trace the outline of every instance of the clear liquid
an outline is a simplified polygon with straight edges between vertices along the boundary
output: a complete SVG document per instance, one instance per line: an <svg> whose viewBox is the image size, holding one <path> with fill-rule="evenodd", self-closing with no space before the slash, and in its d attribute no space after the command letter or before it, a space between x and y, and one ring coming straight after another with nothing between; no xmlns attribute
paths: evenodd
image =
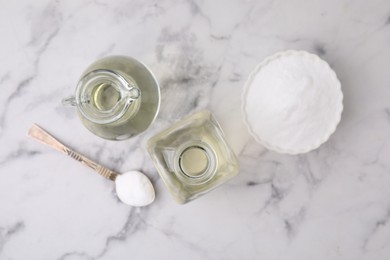
<svg viewBox="0 0 390 260"><path fill-rule="evenodd" d="M209 167L210 163L210 156L208 156L207 151L200 146L190 146L184 150L181 154L179 159L179 163L181 171L188 176L194 178L196 178L202 175L206 172Z"/></svg>
<svg viewBox="0 0 390 260"><path fill-rule="evenodd" d="M196 198L218 186L238 174L239 170L239 164L237 158L229 147L224 139L223 134L218 124L208 111L201 111L182 120L164 131L153 137L148 142L148 150L159 173L168 189L178 203L185 203Z"/></svg>
<svg viewBox="0 0 390 260"><path fill-rule="evenodd" d="M108 111L112 109L117 103L121 98L121 94L119 90L115 87L111 85L106 83L102 83L102 84L95 86L93 90L92 91L92 96L91 100L93 105L99 110L104 111Z"/></svg>
<svg viewBox="0 0 390 260"><path fill-rule="evenodd" d="M89 120L79 113L80 118L84 125L92 132L97 135L106 139L117 140L121 140L129 138L138 134L146 130L154 120L158 113L160 102L160 95L158 83L151 72L141 63L133 58L121 56L110 56L97 61L87 68L82 77L92 71L100 69L112 70L118 73L128 81L134 83L140 89L140 97L132 102L126 111L121 117L114 121L109 123L101 124L96 123ZM91 93L90 101L95 108L101 111L108 111L113 108L122 97L120 92L116 87L106 83L102 83L95 86Z"/></svg>

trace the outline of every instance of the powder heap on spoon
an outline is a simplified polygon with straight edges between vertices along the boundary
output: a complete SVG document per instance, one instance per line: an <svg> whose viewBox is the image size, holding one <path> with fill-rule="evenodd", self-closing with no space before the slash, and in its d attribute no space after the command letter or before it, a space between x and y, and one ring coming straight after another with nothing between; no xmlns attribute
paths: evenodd
<svg viewBox="0 0 390 260"><path fill-rule="evenodd" d="M122 202L129 205L136 206L145 206L153 202L155 197L155 192L153 187L149 179L142 173L138 171L130 171L123 174L118 174L115 180L116 190L117 195Z"/></svg>
<svg viewBox="0 0 390 260"><path fill-rule="evenodd" d="M155 192L152 184L148 178L142 173L138 171L130 171L123 174L119 174L103 166L102 166L69 148L60 142L40 127L34 124L29 130L28 135L33 138L65 154L94 170L104 177L115 182L116 190L119 199L124 203L131 206L137 206L139 207L151 204L155 198Z"/></svg>

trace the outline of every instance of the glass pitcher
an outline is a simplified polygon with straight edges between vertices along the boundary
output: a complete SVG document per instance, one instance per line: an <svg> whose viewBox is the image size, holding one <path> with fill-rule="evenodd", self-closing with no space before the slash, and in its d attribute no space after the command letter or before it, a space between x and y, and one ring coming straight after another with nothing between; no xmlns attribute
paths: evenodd
<svg viewBox="0 0 390 260"><path fill-rule="evenodd" d="M129 57L121 56L110 56L99 60L90 65L82 75L75 90L75 95L67 98L63 99L62 104L76 106L79 117L86 128L96 135L106 139L115 140L123 140L134 136L146 130L152 123L156 117L160 106L160 92L158 83L151 71L143 64L137 60Z"/></svg>

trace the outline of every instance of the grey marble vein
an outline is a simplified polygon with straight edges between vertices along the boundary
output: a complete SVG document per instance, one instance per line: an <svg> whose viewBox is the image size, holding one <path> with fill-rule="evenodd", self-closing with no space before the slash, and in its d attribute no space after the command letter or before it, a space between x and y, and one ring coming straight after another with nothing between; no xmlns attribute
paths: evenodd
<svg viewBox="0 0 390 260"><path fill-rule="evenodd" d="M111 245L118 242L123 242L127 240L133 234L138 231L142 230L144 224L144 220L142 219L146 217L146 214L140 214L143 213L147 213L145 212L138 212L134 214L135 210L131 210L129 213L127 220L119 232L106 238L105 245L101 252L94 259L98 259L104 256L110 248Z"/></svg>
<svg viewBox="0 0 390 260"><path fill-rule="evenodd" d="M55 24L50 24L50 26L56 25L50 30L46 38L42 41L41 29L44 28L41 24L36 28L40 29L34 33L31 40L26 46L35 48L38 46L37 50L35 52L35 58L33 62L32 61L33 70L32 74L27 76L18 82L14 90L8 97L4 105L2 113L0 117L0 129L4 129L4 125L10 104L15 100L13 99L20 98L24 93L25 89L29 87L32 81L37 77L38 73L38 68L41 57L44 54L51 42L56 36L59 32L60 26ZM55 13L53 8L50 4L42 13L43 17L46 17L46 14L49 14L49 18L52 14L54 17ZM49 19L49 21L44 22L50 22L54 19ZM41 41L41 46L38 45ZM2 132L1 130L0 135L1 137ZM42 33L45 34L45 32Z"/></svg>
<svg viewBox="0 0 390 260"><path fill-rule="evenodd" d="M386 214L379 219L375 221L373 228L371 230L364 240L363 243L362 248L367 251L367 247L369 243L373 236L383 228L386 226L390 219L390 210L386 212Z"/></svg>
<svg viewBox="0 0 390 260"><path fill-rule="evenodd" d="M3 160L0 161L0 168L4 166L6 164L11 163L16 160L22 160L24 159L33 157L39 154L41 154L41 151L37 150L30 150L25 147L23 146L25 145L21 145L14 151L12 151L5 155Z"/></svg>
<svg viewBox="0 0 390 260"><path fill-rule="evenodd" d="M267 259L366 260L390 258L389 228L390 182L390 122L388 65L390 58L389 37L390 3L382 0L364 1L311 1L295 0L291 1L151 0L120 1L90 0L82 2L37 0L33 4L26 1L8 1L0 9L2 44L0 50L0 84L2 91L0 102L0 259L61 259ZM248 76L259 62L273 53L287 49L300 49L312 52L329 62L341 82L344 95L344 110L340 124L330 139L317 150L298 156L284 155L267 150L250 137L243 122L241 112L241 92ZM94 137L80 122L75 109L60 106L61 99L72 94L83 69L95 60L111 54L131 55L148 65L160 83L162 100L160 113L153 125L143 134L124 142L111 142ZM227 140L238 155L241 166L240 175L202 197L186 205L175 204L154 167L146 149L148 139L181 118L203 108L210 109L221 124ZM26 131L34 121L39 123L70 146L118 172L141 170L150 177L156 189L156 201L146 209L129 208L118 201L113 184L37 143L26 140Z"/></svg>
<svg viewBox="0 0 390 260"><path fill-rule="evenodd" d="M24 222L16 222L16 223L9 227L0 227L0 256L4 246L8 241L8 240L12 239L13 236L18 234L18 233L22 232L25 227L25 226Z"/></svg>

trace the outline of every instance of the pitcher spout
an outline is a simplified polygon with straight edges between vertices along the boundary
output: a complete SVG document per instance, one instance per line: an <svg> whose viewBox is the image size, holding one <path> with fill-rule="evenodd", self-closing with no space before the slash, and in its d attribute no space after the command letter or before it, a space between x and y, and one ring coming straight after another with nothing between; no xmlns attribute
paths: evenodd
<svg viewBox="0 0 390 260"><path fill-rule="evenodd" d="M128 90L125 96L126 100L127 98L127 103L130 103L140 98L141 94L140 90L136 87L133 87L129 90Z"/></svg>

